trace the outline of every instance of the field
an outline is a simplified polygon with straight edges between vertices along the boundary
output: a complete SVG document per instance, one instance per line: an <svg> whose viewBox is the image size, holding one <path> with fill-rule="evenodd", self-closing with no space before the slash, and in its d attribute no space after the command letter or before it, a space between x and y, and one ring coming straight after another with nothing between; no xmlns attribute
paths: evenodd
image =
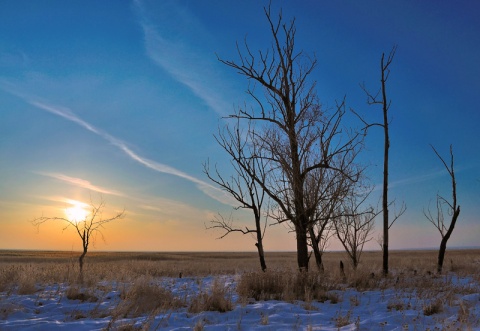
<svg viewBox="0 0 480 331"><path fill-rule="evenodd" d="M0 330L50 330L54 329L85 330L314 330L480 330L480 250L447 250L443 275L435 275L436 251L393 251L390 256L390 276L381 277L381 252L364 252L359 268L354 272L344 254L339 252L329 252L324 255L324 273L316 271L312 261L309 274L299 274L296 270L295 252L266 252L267 272L261 273L256 253L190 253L92 252L87 254L83 277L79 277L78 252L0 251ZM345 266L345 275L340 270L339 266L341 259Z"/></svg>

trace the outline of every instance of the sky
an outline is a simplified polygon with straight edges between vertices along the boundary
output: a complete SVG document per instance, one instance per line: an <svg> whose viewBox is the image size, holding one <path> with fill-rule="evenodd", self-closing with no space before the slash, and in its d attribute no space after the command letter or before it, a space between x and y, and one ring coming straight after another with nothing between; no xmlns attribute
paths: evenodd
<svg viewBox="0 0 480 331"><path fill-rule="evenodd" d="M3 1L0 7L0 249L79 250L82 243L75 232L53 221L36 228L30 222L40 216L63 217L76 206L105 201L105 216L126 209L126 218L105 225L105 241L98 239L92 249L121 251L253 251L255 241L250 235L232 234L219 241L220 232L206 229L218 213L234 219L239 226L254 226L249 212L232 211L232 201L205 176L202 164L208 161L228 176L232 171L228 158L212 136L228 122L225 117L241 104L254 105L246 92L248 81L217 59L237 60L236 43L246 40L252 50L267 50L272 40L263 8L269 1L145 1L52 1ZM381 54L398 45L387 87L390 100L390 197L396 200L397 209L404 202L408 209L390 229L390 249L409 249L439 247L440 235L422 213L429 205L434 209L436 193L451 198L450 177L431 148L430 143L448 160L449 146L453 144L460 216L448 247L480 246L480 151L478 147L480 116L480 37L479 4L472 1L307 1L272 1L274 17L281 9L286 22L295 18L297 49L317 58L318 63L311 77L323 106L329 108L345 97L346 105L373 122L382 120L380 109L367 105L361 82L374 92L379 88ZM371 128L360 161L368 167L367 174L375 188L371 199L376 205L381 196L383 139L381 130ZM294 235L282 224L267 227L265 250L296 250ZM382 228L378 218L372 242L367 243L366 249L379 249L377 238ZM328 249L341 249L340 244L333 239ZM347 116L352 126L358 125L351 113Z"/></svg>

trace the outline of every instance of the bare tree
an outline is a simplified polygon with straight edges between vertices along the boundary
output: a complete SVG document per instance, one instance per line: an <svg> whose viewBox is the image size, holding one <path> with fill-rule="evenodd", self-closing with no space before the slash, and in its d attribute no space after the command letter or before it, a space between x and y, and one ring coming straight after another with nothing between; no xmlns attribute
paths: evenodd
<svg viewBox="0 0 480 331"><path fill-rule="evenodd" d="M289 222L295 230L297 247L297 262L300 270L308 270L308 234L311 222L319 201L307 198L308 190L315 189L306 182L314 183L311 179L317 169L326 168L340 172L344 169L336 168L332 161L336 157L340 158L356 152L361 135L354 132L347 133L341 126L345 107L344 102L337 104L333 110L326 110L321 107L315 92L315 83L310 83L309 78L316 64L316 59L307 56L301 51L296 51L295 39L296 29L294 20L287 24L283 22L282 11L278 16L278 20L273 21L269 6L265 11L273 39L271 48L254 55L246 42L243 53L237 43L239 62L219 59L224 64L234 69L251 83L247 91L256 103L257 109L240 109L230 117L250 122L256 122L261 129L248 137L250 143L256 146L255 153L245 158L262 159L268 161L264 180L245 166L244 169L260 186L270 198L276 213L277 222ZM260 96L255 93L256 86L260 86L264 93ZM348 179L355 182L358 178L353 175Z"/></svg>
<svg viewBox="0 0 480 331"><path fill-rule="evenodd" d="M339 216L334 223L337 237L344 247L352 263L354 269L356 269L360 260L364 245L374 238L369 236L374 229L374 218L379 214L371 207L363 208L363 204L370 194L357 195L359 194L352 193L342 202L342 206L338 210Z"/></svg>
<svg viewBox="0 0 480 331"><path fill-rule="evenodd" d="M255 180L255 177L265 181L265 163L263 159L255 158L246 158L245 155L246 150L249 155L254 153L246 142L240 129L238 121L232 130L227 126L215 136L218 143L231 157L231 162L235 175L232 175L229 180L224 179L216 167L214 174L210 169L208 162L204 164L204 171L208 178L218 185L222 189L230 195L240 204L236 209L250 209L254 216L255 228L241 228L233 226L232 218L226 219L221 215L212 220L209 229L222 229L225 233L219 238L223 238L229 234L234 232L238 232L244 234L254 234L256 239L256 245L259 256L260 264L263 272L267 270L263 245L263 240L265 233L267 222L267 216L262 226L262 209L264 205L266 196L264 191ZM254 134L253 128L249 127L246 133L250 135Z"/></svg>
<svg viewBox="0 0 480 331"><path fill-rule="evenodd" d="M310 216L312 217L309 229L309 237L313 251L317 267L320 271L324 271L322 256L328 244L330 237L335 234L335 228L333 224L340 215L337 213L343 202L351 192L354 183L349 178L348 174L359 176L362 172L361 168L350 160L349 164L340 165L336 165L343 170L343 172L333 171L330 169L321 168L316 171L316 175L311 178L314 182L312 186L313 189L308 189L309 197L313 196L317 202L317 206L314 213ZM347 158L342 158L338 161L345 162ZM354 158L356 154L350 155Z"/></svg>
<svg viewBox="0 0 480 331"><path fill-rule="evenodd" d="M316 264L319 271L324 272L323 258L323 254L328 246L329 240L335 233L333 223L331 222L331 218L322 218L318 217L316 222L313 222L309 229L309 234L310 244L313 250L314 255Z"/></svg>
<svg viewBox="0 0 480 331"><path fill-rule="evenodd" d="M102 197L98 205L96 205L92 200L90 203L90 213L86 214L82 219L76 219L72 217L50 217L42 216L34 219L32 223L38 229L40 225L48 221L59 221L65 223L64 231L70 227L74 229L82 241L82 245L83 251L79 258L80 275L82 276L83 272L84 258L87 254L90 243L96 244L95 243L96 238L99 234L104 242L105 241L104 236L102 231L105 224L116 220L121 219L125 216L125 209L111 217L104 219L102 216L103 210L106 204Z"/></svg>
<svg viewBox="0 0 480 331"><path fill-rule="evenodd" d="M383 128L384 132L384 156L383 179L383 192L382 201L383 223L382 252L383 250L383 274L387 275L389 271L389 229L398 218L405 212L406 208L403 203L402 208L392 222L389 219L389 208L390 204L388 200L389 157L390 140L389 135L389 119L388 112L392 103L387 97L386 83L390 74L390 67L396 52L397 46L394 46L389 54L387 58L385 58L385 53L382 53L380 64L381 80L380 78L381 87L376 94L371 94L363 83L361 86L367 96L367 103L370 105L379 105L382 107L383 117L383 122L379 123L371 123L369 124L364 121L366 125L366 129L373 126L379 126Z"/></svg>
<svg viewBox="0 0 480 331"><path fill-rule="evenodd" d="M447 243L453 231L460 212L460 207L457 203L457 197L456 182L454 168L454 158L452 145L450 145L450 165L448 165L444 159L440 155L435 148L431 145L432 149L443 164L450 176L452 188L452 200L450 201L437 193L436 206L437 211L436 215L433 215L429 207L427 212L424 209L424 214L429 221L435 226L440 233L442 239L441 240L438 257L437 268L438 273L442 273L443 264ZM451 215L450 223L446 224L444 216L445 210L450 217Z"/></svg>

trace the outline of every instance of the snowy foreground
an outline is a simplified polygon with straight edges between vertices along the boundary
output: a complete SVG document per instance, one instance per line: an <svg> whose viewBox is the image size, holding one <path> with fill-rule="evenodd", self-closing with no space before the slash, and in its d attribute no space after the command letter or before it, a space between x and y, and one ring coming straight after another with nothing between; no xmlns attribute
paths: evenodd
<svg viewBox="0 0 480 331"><path fill-rule="evenodd" d="M453 280L465 287L472 286L472 293L464 294L451 293L443 298L428 297L419 298L417 291L393 289L360 292L349 288L331 292L339 298L338 302L296 302L241 300L235 292L237 276L225 276L221 277L190 278L162 278L160 285L170 290L177 296L186 300L202 291L208 291L214 282L220 283L227 288L228 297L233 303L233 310L226 312L213 311L196 313L189 312L187 307L151 314L145 314L135 317L112 317L114 309L119 305L125 284L98 284L92 288L99 293L96 302L87 299L68 299L66 294L68 286L60 285L43 286L34 293L21 295L13 291L0 293L0 330L134 330L138 329L161 330L354 330L480 330L480 294L476 289L480 287L467 277ZM434 304L435 300L440 300L440 309L430 314L425 313L427 307Z"/></svg>

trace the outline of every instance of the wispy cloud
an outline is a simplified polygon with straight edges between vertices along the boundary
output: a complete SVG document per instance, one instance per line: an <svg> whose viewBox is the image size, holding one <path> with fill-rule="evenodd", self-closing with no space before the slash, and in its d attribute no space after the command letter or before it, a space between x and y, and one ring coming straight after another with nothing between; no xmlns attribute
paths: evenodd
<svg viewBox="0 0 480 331"><path fill-rule="evenodd" d="M203 181L167 165L142 157L129 148L126 143L115 137L99 129L75 115L70 109L51 105L42 102L27 100L31 105L71 121L100 136L121 150L133 160L149 168L158 172L170 174L190 181L196 184L199 189L209 196L218 201L225 204L231 204L232 202L224 192L217 188Z"/></svg>
<svg viewBox="0 0 480 331"><path fill-rule="evenodd" d="M148 11L140 0L134 2L139 19L139 23L143 31L145 47L147 56L157 65L166 71L176 80L190 89L193 94L202 100L217 113L224 117L231 109L232 105L222 99L220 92L224 86L219 80L214 78L216 70L212 68L211 61L214 57L213 51L207 54L185 42L181 38L177 38L173 41L162 35L158 26L154 25L149 18ZM170 8L164 11L170 16L175 16L161 21L175 22L175 26L190 26L189 31L204 31L203 27L197 22L192 14L185 10L174 10L175 8Z"/></svg>
<svg viewBox="0 0 480 331"><path fill-rule="evenodd" d="M447 175L447 172L443 169L444 170L433 171L427 174L420 175L418 176L414 176L394 181L390 182L389 184L389 188L394 188L403 186L408 185L410 185L426 181ZM377 184L376 186L375 184L375 189L372 191L378 191L382 190L383 184Z"/></svg>
<svg viewBox="0 0 480 331"><path fill-rule="evenodd" d="M113 190L108 189L92 184L90 181L78 178L68 176L63 174L57 173L52 173L38 172L40 175L56 179L67 183L71 185L83 188L100 193L119 196L124 196L124 194L120 192Z"/></svg>
<svg viewBox="0 0 480 331"><path fill-rule="evenodd" d="M41 197L41 199L54 202L58 202L64 204L71 205L76 206L74 205L81 206L82 208L86 208L90 206L89 204L81 201L75 200L69 198L56 196L52 196L54 197Z"/></svg>

